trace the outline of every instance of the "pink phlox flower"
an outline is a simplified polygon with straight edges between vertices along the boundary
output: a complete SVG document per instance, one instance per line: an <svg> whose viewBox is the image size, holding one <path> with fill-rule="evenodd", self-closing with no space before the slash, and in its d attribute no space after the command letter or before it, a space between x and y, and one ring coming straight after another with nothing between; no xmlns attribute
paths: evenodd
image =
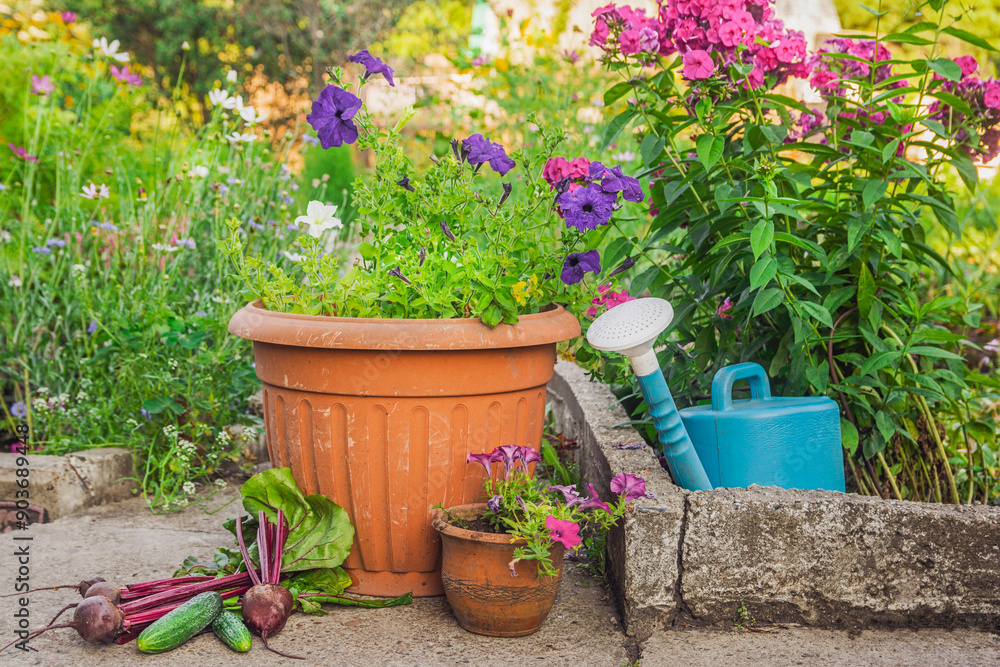
<svg viewBox="0 0 1000 667"><path fill-rule="evenodd" d="M697 80L709 78L714 72L715 65L711 56L706 50L696 49L687 52L682 56L683 68L683 73L686 78L693 80Z"/></svg>
<svg viewBox="0 0 1000 667"><path fill-rule="evenodd" d="M43 96L51 94L55 88L51 80L49 75L44 75L40 77L37 75L32 75L31 80L31 92L37 96Z"/></svg>
<svg viewBox="0 0 1000 667"><path fill-rule="evenodd" d="M974 57L970 55L964 55L954 59L954 62L960 67L962 76L963 78L974 74L978 68L978 63Z"/></svg>
<svg viewBox="0 0 1000 667"><path fill-rule="evenodd" d="M611 491L620 495L624 494L626 500L629 501L646 496L646 486L643 478L627 473L621 473L612 478L610 485Z"/></svg>
<svg viewBox="0 0 1000 667"><path fill-rule="evenodd" d="M645 26L639 32L639 44L641 52L657 53L660 47L659 37L657 31L651 27Z"/></svg>
<svg viewBox="0 0 1000 667"><path fill-rule="evenodd" d="M580 545L582 541L579 535L580 526L572 521L556 519L553 515L549 515L545 521L545 525L551 532L551 539L555 542L559 542L567 549L572 549Z"/></svg>
<svg viewBox="0 0 1000 667"><path fill-rule="evenodd" d="M12 143L8 143L10 150L17 156L27 161L32 162L38 162L38 157L36 156L29 155L24 147L17 146Z"/></svg>
<svg viewBox="0 0 1000 667"><path fill-rule="evenodd" d="M722 304L717 308L716 315L724 319L732 319L732 315L725 314L734 307L730 297L726 297Z"/></svg>
<svg viewBox="0 0 1000 667"><path fill-rule="evenodd" d="M725 46L732 47L736 46L741 40L743 35L743 31L737 23L733 21L725 22L719 29L718 32L720 40Z"/></svg>
<svg viewBox="0 0 1000 667"><path fill-rule="evenodd" d="M985 88L983 96L983 102L988 108L995 109L1000 109L1000 83L993 81L989 81Z"/></svg>
<svg viewBox="0 0 1000 667"><path fill-rule="evenodd" d="M599 18L595 20L594 29L589 40L589 45L603 48L606 42L610 32L609 27L603 18Z"/></svg>

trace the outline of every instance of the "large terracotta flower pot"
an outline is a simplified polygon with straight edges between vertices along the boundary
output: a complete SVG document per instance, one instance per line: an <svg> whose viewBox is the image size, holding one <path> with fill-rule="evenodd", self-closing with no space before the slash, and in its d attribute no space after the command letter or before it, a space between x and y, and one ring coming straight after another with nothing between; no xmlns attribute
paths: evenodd
<svg viewBox="0 0 1000 667"><path fill-rule="evenodd" d="M553 606L561 580L564 549L562 544L554 543L551 552L552 563L560 573L553 577L539 576L536 562L532 560L519 561L515 566L516 577L512 575L509 564L513 559L515 547L525 545L524 540L511 543L511 535L472 531L449 523L449 515L468 521L480 516L488 509L484 503L449 508L447 512L436 510L432 524L442 537L442 577L445 594L461 627L477 634L502 637L516 637L534 633L540 628Z"/></svg>
<svg viewBox="0 0 1000 667"><path fill-rule="evenodd" d="M500 324L492 330L477 319L421 320L316 317L267 311L258 300L235 313L229 324L229 333L253 340L257 376L262 380L267 441L273 466L290 466L297 484L308 494L321 493L348 511L357 534L345 567L354 581L352 592L375 595L437 595L442 593L439 567L440 541L430 524L432 506L454 506L480 499L485 470L466 462L467 454L488 451L504 443L539 447L546 403L546 384L553 374L557 342L580 335L579 322L559 305L540 313L523 316L517 325Z"/></svg>

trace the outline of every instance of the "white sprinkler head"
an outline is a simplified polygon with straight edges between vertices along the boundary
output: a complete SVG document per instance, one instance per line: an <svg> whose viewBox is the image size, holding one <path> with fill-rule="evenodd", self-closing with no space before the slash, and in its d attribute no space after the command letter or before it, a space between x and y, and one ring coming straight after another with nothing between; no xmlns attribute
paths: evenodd
<svg viewBox="0 0 1000 667"><path fill-rule="evenodd" d="M652 347L659 335L669 325L673 318L673 310L669 302L661 298L649 297L625 302L609 310L600 316L590 325L587 334L588 343L597 350L619 352L629 357L636 375L642 377L659 369Z"/></svg>

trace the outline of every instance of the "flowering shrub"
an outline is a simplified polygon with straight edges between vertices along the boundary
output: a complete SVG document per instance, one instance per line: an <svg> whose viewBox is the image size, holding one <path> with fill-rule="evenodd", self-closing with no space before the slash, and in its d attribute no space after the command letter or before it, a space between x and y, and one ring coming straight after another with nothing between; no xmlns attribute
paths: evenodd
<svg viewBox="0 0 1000 667"><path fill-rule="evenodd" d="M628 255L638 262L629 292L669 297L677 313L672 328L680 342L667 344L662 364L678 397L689 403L702 399L716 370L729 364L755 359L768 368L778 394L827 393L841 404L846 465L859 492L903 498L987 503L999 494L996 424L983 405L1000 386L996 379L966 368L962 352L973 345L962 332L980 323L980 305L955 295L920 300L924 274L950 274L952 267L925 242L929 229L939 226L957 235L956 179L972 190L978 182L974 159L994 157L1000 137L1000 81L975 77L978 66L970 56L952 60L937 56L936 37L943 33L982 47L983 40L953 26L945 0L919 3L926 19L900 35L832 39L810 55L801 35L782 26L769 0L664 0L656 15L612 5L596 10L592 42L604 49L606 66L622 78L604 94L608 104L628 95L630 101L610 123L604 141L609 145L631 126L651 182L650 223L645 233L621 236L603 257L609 265ZM808 79L824 101L810 107L782 94L777 87L793 76ZM927 46L925 57L894 59L888 46L893 42ZM630 382L623 360L607 358L602 372L608 381Z"/></svg>
<svg viewBox="0 0 1000 667"><path fill-rule="evenodd" d="M401 131L414 114L408 110L389 131L380 130L339 69L334 69L331 82L316 99L307 118L324 149L354 143L375 153L375 172L355 181L355 200L360 213L360 259L344 273L339 272L338 258L327 252L322 233L335 223L335 211L316 202L299 222L310 227L283 256L293 261L293 267L245 252L241 219L232 219L224 246L250 295L276 311L340 316L422 318L480 317L488 326L517 322L518 315L535 312L550 303L585 304L596 295L600 276L610 277L615 271L601 260L592 240L594 230L607 228L623 200L638 202L645 197L637 180L623 173L621 167L586 162L586 172L558 178L560 159L551 157L562 139L539 128L540 150L531 153L522 148L509 154L503 146L479 134L452 141L450 152L435 156L423 179L418 177L400 142ZM393 69L364 51L351 58L366 68L359 87L374 74L393 84Z"/></svg>
<svg viewBox="0 0 1000 667"><path fill-rule="evenodd" d="M516 548L510 566L512 576L517 576L515 566L519 560L536 560L540 576L556 576L560 571L551 564L551 544L558 541L569 551L582 545L581 529L586 527L604 533L624 514L628 502L646 496L645 481L634 475L622 472L611 480L611 491L619 495L617 502L610 504L602 501L591 484L587 484L588 498L581 497L575 486L548 486L533 478L529 466L542 460L542 456L530 447L508 445L497 447L491 453L468 454L468 463L478 463L485 468L488 476L483 485L488 508L484 516L495 532L510 534L513 540L522 539L527 542L526 546ZM493 464L503 464L503 478L493 476Z"/></svg>

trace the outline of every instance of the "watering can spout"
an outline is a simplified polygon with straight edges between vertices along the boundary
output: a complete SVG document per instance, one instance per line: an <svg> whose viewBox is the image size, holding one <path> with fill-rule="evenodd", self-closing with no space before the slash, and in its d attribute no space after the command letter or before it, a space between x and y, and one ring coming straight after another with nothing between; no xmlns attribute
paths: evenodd
<svg viewBox="0 0 1000 667"><path fill-rule="evenodd" d="M604 313L591 324L587 334L588 342L597 350L620 352L628 356L651 414L665 460L676 484L688 490L710 490L712 486L684 426L659 366L653 346L656 339L672 320L673 310L667 301L656 298L645 298L626 302Z"/></svg>

